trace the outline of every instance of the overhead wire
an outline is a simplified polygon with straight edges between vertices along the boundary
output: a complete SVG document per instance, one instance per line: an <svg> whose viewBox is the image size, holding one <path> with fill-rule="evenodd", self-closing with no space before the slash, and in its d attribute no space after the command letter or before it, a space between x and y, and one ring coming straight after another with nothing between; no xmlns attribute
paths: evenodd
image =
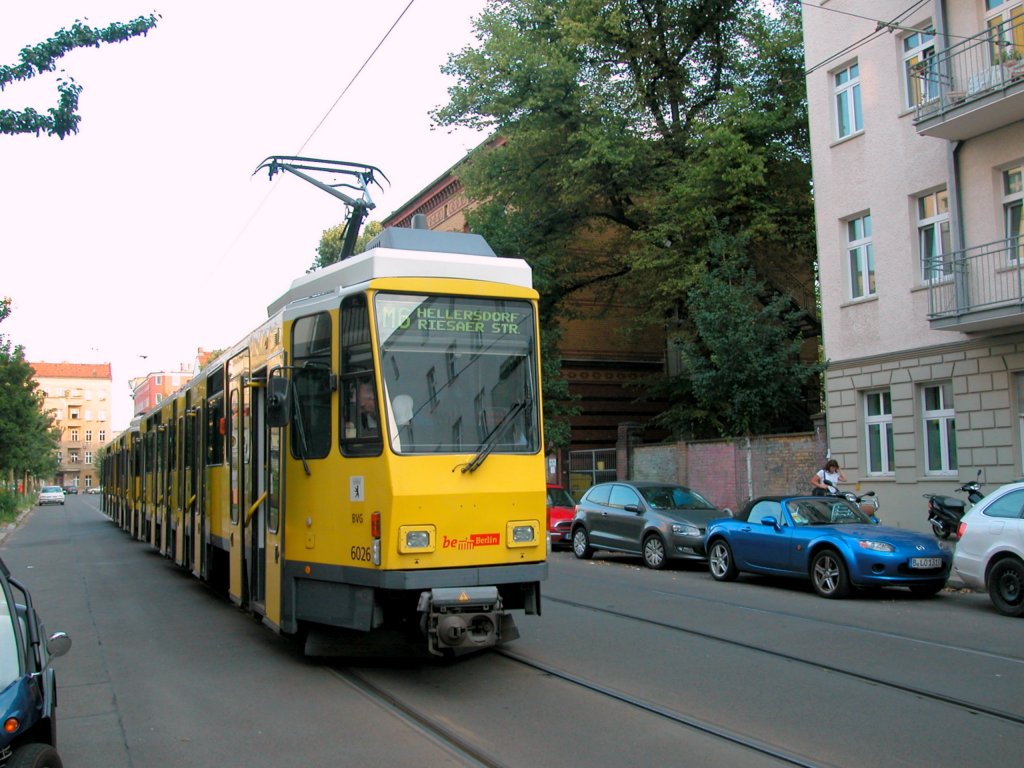
<svg viewBox="0 0 1024 768"><path fill-rule="evenodd" d="M895 16L892 20L886 21L849 12L840 10L833 7L822 6L802 0L801 5L807 7L876 22L877 26L872 32L809 68L805 70L805 77L839 58L857 49L879 37L884 32L890 32L892 28L899 26L899 22L928 3L929 0L917 0L909 7Z"/></svg>
<svg viewBox="0 0 1024 768"><path fill-rule="evenodd" d="M300 155L356 81L404 17L416 0L409 1L339 94L330 107L294 154ZM277 184L272 184L243 225L236 236L226 248L218 261L218 267L248 230L276 188Z"/></svg>

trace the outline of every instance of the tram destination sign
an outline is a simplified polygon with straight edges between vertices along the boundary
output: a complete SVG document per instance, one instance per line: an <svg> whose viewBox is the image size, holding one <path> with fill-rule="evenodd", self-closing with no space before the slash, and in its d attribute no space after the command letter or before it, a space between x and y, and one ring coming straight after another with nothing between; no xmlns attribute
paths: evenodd
<svg viewBox="0 0 1024 768"><path fill-rule="evenodd" d="M532 337L532 305L520 300L481 299L466 297L445 297L378 294L375 301L378 332L381 339L395 341L399 337L406 342L416 338L439 336L447 338L470 336L478 340L502 338Z"/></svg>

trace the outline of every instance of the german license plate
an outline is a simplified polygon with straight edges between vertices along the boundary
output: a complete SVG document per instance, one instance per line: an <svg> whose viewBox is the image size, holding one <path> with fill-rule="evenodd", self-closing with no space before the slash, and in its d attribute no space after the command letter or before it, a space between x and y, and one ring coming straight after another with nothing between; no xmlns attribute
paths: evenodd
<svg viewBox="0 0 1024 768"><path fill-rule="evenodd" d="M921 558L911 558L910 563L910 567L913 569L932 569L941 567L942 563L942 559L938 557L925 557Z"/></svg>

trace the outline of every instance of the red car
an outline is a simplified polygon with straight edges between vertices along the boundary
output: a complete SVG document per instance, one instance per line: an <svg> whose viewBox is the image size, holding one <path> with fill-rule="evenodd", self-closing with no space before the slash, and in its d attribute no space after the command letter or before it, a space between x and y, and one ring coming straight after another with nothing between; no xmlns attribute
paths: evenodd
<svg viewBox="0 0 1024 768"><path fill-rule="evenodd" d="M575 511L575 502L572 497L563 487L553 484L547 484L547 526L551 549L571 549L571 526Z"/></svg>

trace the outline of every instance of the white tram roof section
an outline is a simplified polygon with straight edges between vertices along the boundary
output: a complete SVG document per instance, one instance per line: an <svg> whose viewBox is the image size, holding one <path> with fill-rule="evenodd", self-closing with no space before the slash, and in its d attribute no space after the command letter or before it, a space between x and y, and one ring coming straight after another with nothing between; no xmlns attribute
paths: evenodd
<svg viewBox="0 0 1024 768"><path fill-rule="evenodd" d="M497 257L480 235L405 229L413 236L381 237L403 230L387 229L370 244L366 251L294 280L289 290L267 307L268 316L272 316L292 302L338 292L342 289L366 283L375 278L394 277L424 277L480 280L532 288L532 270L523 259ZM428 250L418 247L416 241L429 243L432 247ZM388 247L392 243L408 247ZM433 235L445 235L442 240ZM471 242L461 239L470 238Z"/></svg>

